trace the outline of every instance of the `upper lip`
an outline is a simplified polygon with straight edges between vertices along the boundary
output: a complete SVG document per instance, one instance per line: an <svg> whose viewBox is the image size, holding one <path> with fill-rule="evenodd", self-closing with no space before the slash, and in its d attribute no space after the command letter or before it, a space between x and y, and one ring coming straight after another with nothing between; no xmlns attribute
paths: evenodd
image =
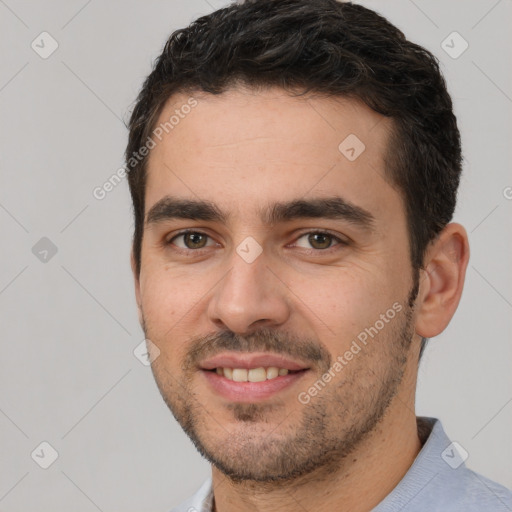
<svg viewBox="0 0 512 512"><path fill-rule="evenodd" d="M209 370L226 367L230 368L247 369L262 367L275 367L294 371L298 370L309 369L307 365L301 362L292 360L281 355L268 353L233 353L225 352L204 361L200 363L200 368L204 370Z"/></svg>

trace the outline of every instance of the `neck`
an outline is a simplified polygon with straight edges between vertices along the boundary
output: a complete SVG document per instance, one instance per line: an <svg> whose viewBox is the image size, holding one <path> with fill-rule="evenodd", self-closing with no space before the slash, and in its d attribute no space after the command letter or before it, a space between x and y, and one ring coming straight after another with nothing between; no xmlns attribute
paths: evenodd
<svg viewBox="0 0 512 512"><path fill-rule="evenodd" d="M225 512L231 510L237 510L241 512L296 512L299 503L302 509L314 512L329 510L349 510L353 512L368 512L381 502L397 485L409 469L421 448L414 409L409 407L402 397L396 396L385 416L373 432L371 432L356 450L339 462L336 468L322 468L290 483L269 487L268 483L248 482L234 483L226 477L216 468L212 466L212 478L215 500L215 512ZM390 409L397 409L401 411L401 415L393 414Z"/></svg>

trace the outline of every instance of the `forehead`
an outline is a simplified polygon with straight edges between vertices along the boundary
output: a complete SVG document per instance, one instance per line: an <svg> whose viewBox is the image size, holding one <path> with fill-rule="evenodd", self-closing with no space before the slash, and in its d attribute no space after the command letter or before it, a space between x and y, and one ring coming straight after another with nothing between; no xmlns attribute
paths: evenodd
<svg viewBox="0 0 512 512"><path fill-rule="evenodd" d="M294 97L277 87L262 91L231 89L217 96L205 93L176 94L167 101L154 128L160 128L159 137L152 136L156 146L151 150L147 165L146 212L166 195L212 201L223 211L233 211L241 217L259 216L264 205L293 198L339 194L352 203L367 208L378 216L380 210L402 209L401 198L385 177L384 162L391 125L390 121L354 99L307 96Z"/></svg>

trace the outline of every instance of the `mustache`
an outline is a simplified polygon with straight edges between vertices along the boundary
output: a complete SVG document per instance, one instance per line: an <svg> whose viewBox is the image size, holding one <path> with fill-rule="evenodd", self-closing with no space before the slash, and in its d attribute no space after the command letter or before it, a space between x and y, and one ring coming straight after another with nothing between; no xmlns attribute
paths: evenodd
<svg viewBox="0 0 512 512"><path fill-rule="evenodd" d="M326 371L330 368L332 360L331 355L323 345L318 342L280 331L265 328L243 336L228 330L213 333L193 338L189 343L190 348L185 358L183 366L185 370L194 370L202 360L212 357L224 351L243 352L249 353L254 352L268 352L286 356L303 361L314 366L320 366Z"/></svg>

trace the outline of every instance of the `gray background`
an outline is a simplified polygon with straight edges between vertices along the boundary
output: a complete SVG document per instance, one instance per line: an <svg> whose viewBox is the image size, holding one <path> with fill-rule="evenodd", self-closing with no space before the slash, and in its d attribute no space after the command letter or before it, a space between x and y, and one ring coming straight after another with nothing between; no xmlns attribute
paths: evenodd
<svg viewBox="0 0 512 512"><path fill-rule="evenodd" d="M123 182L99 202L91 193L122 166L127 133L124 125L143 80L171 32L227 3L210 0L142 1L59 0L34 2L0 0L0 170L0 216L1 236L0 301L2 335L0 365L0 511L166 511L194 492L209 474L210 467L195 450L162 401L150 371L132 353L143 337L137 318L129 260L129 250L133 224L127 184ZM438 55L453 97L463 139L466 160L455 220L467 226L472 252L464 293L458 312L445 332L431 342L421 366L417 398L417 414L441 417L448 434L469 452L468 466L512 488L510 433L512 429L511 322L512 290L510 213L512 209L510 163L512 95L511 66L511 1L377 0L361 2L385 15L412 39ZM459 58L449 57L440 44L455 30L470 44ZM46 30L60 45L54 53L44 60L30 46ZM45 440L60 454L47 470L37 465L52 455L46 447L34 451ZM461 39L447 39L453 53L461 50ZM53 256L47 240L46 236L58 250Z"/></svg>

